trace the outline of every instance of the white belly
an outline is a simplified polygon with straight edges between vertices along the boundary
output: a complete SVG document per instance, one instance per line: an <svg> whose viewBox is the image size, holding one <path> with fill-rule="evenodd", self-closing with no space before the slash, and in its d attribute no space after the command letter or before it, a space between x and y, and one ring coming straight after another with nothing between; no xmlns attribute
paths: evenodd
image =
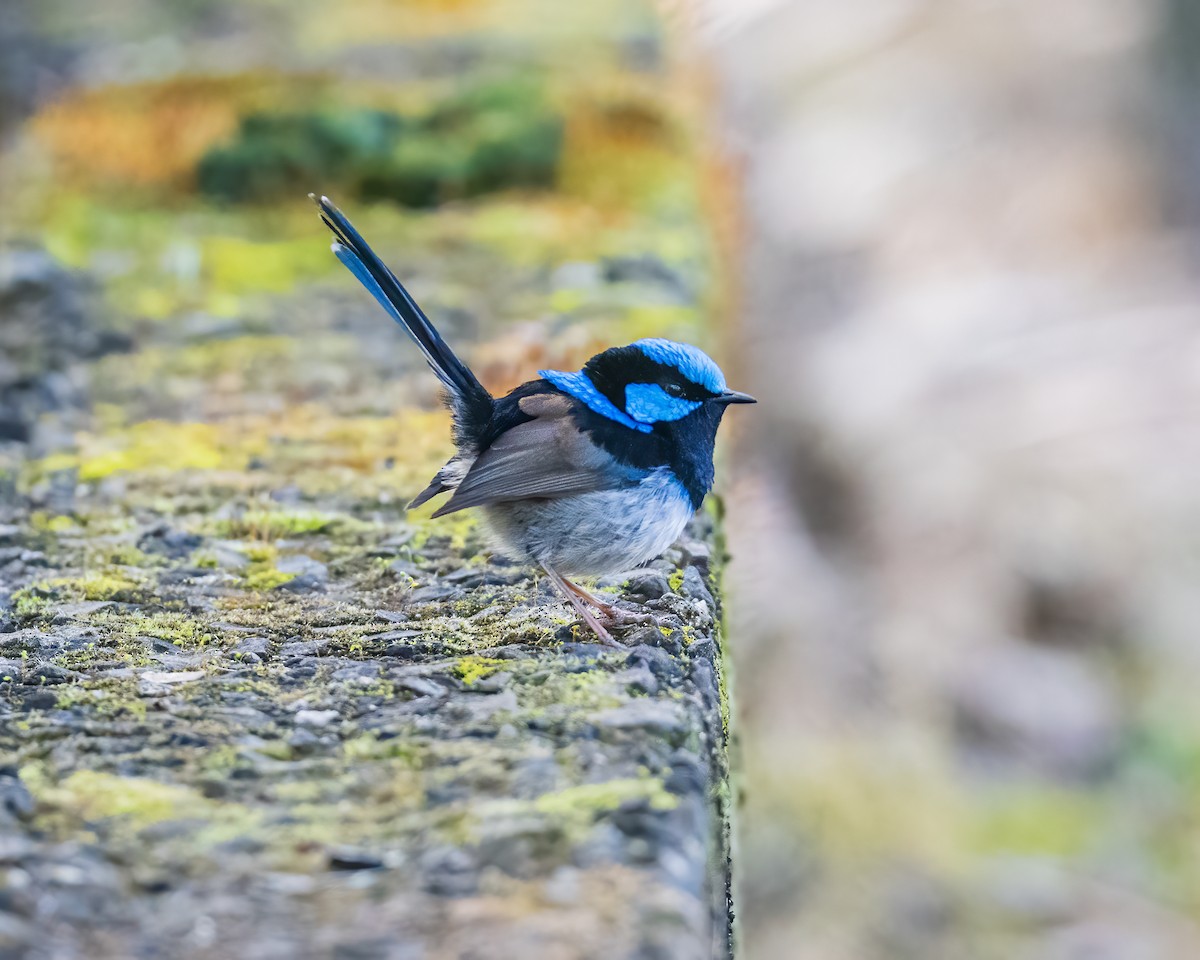
<svg viewBox="0 0 1200 960"><path fill-rule="evenodd" d="M690 501L681 487L666 469L654 471L636 487L555 499L522 501L488 506L483 509L502 551L531 563L544 563L565 575L601 575L631 569L661 554L680 536L693 513Z"/></svg>

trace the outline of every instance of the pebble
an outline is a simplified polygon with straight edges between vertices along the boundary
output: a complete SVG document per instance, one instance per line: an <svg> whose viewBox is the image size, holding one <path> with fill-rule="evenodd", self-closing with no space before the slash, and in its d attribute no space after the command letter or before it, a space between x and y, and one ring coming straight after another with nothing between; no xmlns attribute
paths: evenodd
<svg viewBox="0 0 1200 960"><path fill-rule="evenodd" d="M618 707L608 709L590 715L588 719L598 727L616 730L645 729L664 734L674 734L682 732L686 726L686 720L673 702L645 699L639 699Z"/></svg>
<svg viewBox="0 0 1200 960"><path fill-rule="evenodd" d="M111 601L80 601L80 602L61 604L55 607L55 615L71 619L77 619L84 618L96 613L111 609L116 605Z"/></svg>
<svg viewBox="0 0 1200 960"><path fill-rule="evenodd" d="M317 734L307 727L300 727L288 738L288 745L295 756L300 757L309 756L317 752L321 745L321 741Z"/></svg>
<svg viewBox="0 0 1200 960"><path fill-rule="evenodd" d="M31 820L36 810L36 802L29 791L14 772L4 772L0 769L0 824L5 815L20 821L27 821Z"/></svg>
<svg viewBox="0 0 1200 960"><path fill-rule="evenodd" d="M329 644L329 640L321 638L308 641L291 640L281 645L279 652L280 657L286 660L296 658L316 655L325 650Z"/></svg>
<svg viewBox="0 0 1200 960"><path fill-rule="evenodd" d="M678 542L681 558L681 564L685 566L694 566L702 573L707 574L710 568L712 548L703 540L685 539Z"/></svg>
<svg viewBox="0 0 1200 960"><path fill-rule="evenodd" d="M403 675L395 678L395 683L398 688L412 692L421 697L440 697L446 692L446 688L432 679L423 676L413 675L407 676Z"/></svg>
<svg viewBox="0 0 1200 960"><path fill-rule="evenodd" d="M269 654L270 640L264 636L249 636L240 641L231 649L234 655L243 657L252 656L259 658L264 658Z"/></svg>
<svg viewBox="0 0 1200 960"><path fill-rule="evenodd" d="M166 524L160 524L146 531L137 541L137 548L147 554L163 556L175 560L182 560L187 558L204 544L204 538L197 534L174 529Z"/></svg>
<svg viewBox="0 0 1200 960"><path fill-rule="evenodd" d="M658 599L671 592L667 578L660 573L647 571L640 573L631 578L625 586L624 593L625 597L632 600L643 602Z"/></svg>
<svg viewBox="0 0 1200 960"><path fill-rule="evenodd" d="M420 862L423 888L429 893L440 896L459 897L471 895L478 890L479 879L477 866L471 854L466 850L451 846L438 846L426 852Z"/></svg>
<svg viewBox="0 0 1200 960"><path fill-rule="evenodd" d="M408 602L415 604L436 602L458 597L462 595L462 590L455 586L443 584L435 584L414 589L407 597Z"/></svg>
<svg viewBox="0 0 1200 960"><path fill-rule="evenodd" d="M688 566L685 570L683 580L680 591L683 596L702 601L705 611L715 608L715 601L696 566Z"/></svg>
<svg viewBox="0 0 1200 960"><path fill-rule="evenodd" d="M168 672L158 671L146 671L141 674L141 680L151 684L170 685L190 682L201 679L205 676L205 672L201 670L189 671Z"/></svg>
<svg viewBox="0 0 1200 960"><path fill-rule="evenodd" d="M625 662L631 667L646 666L658 680L670 680L677 677L681 674L681 666L678 661L667 652L658 646L645 644L632 647Z"/></svg>
<svg viewBox="0 0 1200 960"><path fill-rule="evenodd" d="M640 664L635 667L624 671L616 675L614 679L628 688L631 693L652 696L658 692L659 684L653 673L644 664Z"/></svg>
<svg viewBox="0 0 1200 960"><path fill-rule="evenodd" d="M237 541L220 541L213 544L211 548L215 557L218 568L230 572L244 572L250 565L250 560L246 553L248 546Z"/></svg>
<svg viewBox="0 0 1200 960"><path fill-rule="evenodd" d="M298 593L320 592L325 589L328 579L328 569L324 564L304 555L294 555L281 558L276 562L276 567L281 573L294 575L293 579L277 586L276 590Z"/></svg>
<svg viewBox="0 0 1200 960"><path fill-rule="evenodd" d="M329 851L327 857L327 865L330 870L341 871L352 871L378 869L384 867L384 857L372 851L356 847L340 847Z"/></svg>
<svg viewBox="0 0 1200 960"><path fill-rule="evenodd" d="M327 726L339 719L341 714L336 710L322 710L302 709L295 714L295 722L299 725L314 728L322 728Z"/></svg>

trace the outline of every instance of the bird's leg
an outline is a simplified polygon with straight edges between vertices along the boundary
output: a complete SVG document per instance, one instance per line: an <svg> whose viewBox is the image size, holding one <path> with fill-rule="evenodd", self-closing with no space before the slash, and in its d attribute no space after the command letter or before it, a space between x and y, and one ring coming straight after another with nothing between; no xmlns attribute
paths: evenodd
<svg viewBox="0 0 1200 960"><path fill-rule="evenodd" d="M591 612L582 598L578 587L568 581L549 566L543 563L542 566L547 575L563 597L568 601L587 626L592 629L603 644L619 648L620 646Z"/></svg>
<svg viewBox="0 0 1200 960"><path fill-rule="evenodd" d="M563 582L564 586L583 602L597 609L606 617L611 619L617 608L609 602L602 600L572 581L564 577Z"/></svg>
<svg viewBox="0 0 1200 960"><path fill-rule="evenodd" d="M653 616L625 610L617 607L613 604L600 599L593 594L564 577L563 584L581 600L599 610L602 616L612 624L620 625L629 624L645 624L655 622Z"/></svg>

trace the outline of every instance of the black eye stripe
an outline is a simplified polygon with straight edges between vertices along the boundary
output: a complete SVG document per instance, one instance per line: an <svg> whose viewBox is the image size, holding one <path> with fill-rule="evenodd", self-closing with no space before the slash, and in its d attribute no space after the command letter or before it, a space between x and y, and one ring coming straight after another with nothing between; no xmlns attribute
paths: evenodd
<svg viewBox="0 0 1200 960"><path fill-rule="evenodd" d="M583 369L601 392L619 407L623 407L625 386L634 383L657 384L668 395L694 401L704 401L712 398L716 394L682 376L677 368L653 360L640 350L632 347L611 348L590 359Z"/></svg>
<svg viewBox="0 0 1200 960"><path fill-rule="evenodd" d="M659 381L659 386L670 396L695 401L701 401L709 397L710 393L703 388L687 380L670 379Z"/></svg>

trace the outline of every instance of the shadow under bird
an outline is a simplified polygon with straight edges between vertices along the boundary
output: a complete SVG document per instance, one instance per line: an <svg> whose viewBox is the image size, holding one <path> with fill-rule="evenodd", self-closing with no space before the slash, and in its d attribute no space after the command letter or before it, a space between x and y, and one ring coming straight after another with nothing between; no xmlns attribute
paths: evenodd
<svg viewBox="0 0 1200 960"><path fill-rule="evenodd" d="M577 372L546 370L501 398L493 397L449 347L406 290L346 218L327 198L310 195L336 239L331 250L412 338L445 388L457 452L409 506L414 508L440 494L451 493L433 517L472 507L482 508L499 544L507 554L541 568L602 642L614 643L605 625L646 620L595 597L566 577L603 575L631 569L658 556L677 539L713 484L713 444L722 417L729 404L756 402L749 395L728 389L719 366L697 347L662 339L645 339L598 353Z"/></svg>

